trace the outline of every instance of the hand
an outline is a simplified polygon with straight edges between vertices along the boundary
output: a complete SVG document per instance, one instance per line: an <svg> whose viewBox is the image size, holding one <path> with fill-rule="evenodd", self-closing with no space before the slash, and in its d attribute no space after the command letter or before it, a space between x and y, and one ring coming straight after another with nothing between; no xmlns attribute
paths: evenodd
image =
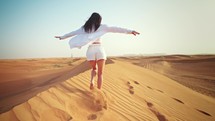
<svg viewBox="0 0 215 121"><path fill-rule="evenodd" d="M59 36L55 36L55 38L59 38L59 40L63 39Z"/></svg>
<svg viewBox="0 0 215 121"><path fill-rule="evenodd" d="M135 37L138 33L138 35L141 33L134 31L132 31L131 34L133 34Z"/></svg>

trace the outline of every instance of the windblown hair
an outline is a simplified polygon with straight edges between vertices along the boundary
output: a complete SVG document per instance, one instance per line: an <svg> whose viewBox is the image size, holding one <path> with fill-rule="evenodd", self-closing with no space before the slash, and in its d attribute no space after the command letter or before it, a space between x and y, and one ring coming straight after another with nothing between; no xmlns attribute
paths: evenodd
<svg viewBox="0 0 215 121"><path fill-rule="evenodd" d="M87 32L88 33L93 32L97 30L101 24L102 17L97 13L94 12L86 22L83 27L86 33Z"/></svg>

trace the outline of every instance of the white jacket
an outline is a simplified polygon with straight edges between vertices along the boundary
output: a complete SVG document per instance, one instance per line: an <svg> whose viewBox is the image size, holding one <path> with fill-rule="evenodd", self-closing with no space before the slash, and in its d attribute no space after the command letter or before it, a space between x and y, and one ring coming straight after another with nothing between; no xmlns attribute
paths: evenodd
<svg viewBox="0 0 215 121"><path fill-rule="evenodd" d="M114 27L110 27L106 25L101 24L99 28L94 32L89 33L85 32L84 28L82 27L76 30L66 34L60 37L61 39L65 39L73 36L76 36L74 37L69 40L69 44L71 49L74 48L80 48L85 45L91 42L100 41L100 37L105 34L110 32L115 33L122 33L129 34L133 31L131 30L129 30L124 28Z"/></svg>

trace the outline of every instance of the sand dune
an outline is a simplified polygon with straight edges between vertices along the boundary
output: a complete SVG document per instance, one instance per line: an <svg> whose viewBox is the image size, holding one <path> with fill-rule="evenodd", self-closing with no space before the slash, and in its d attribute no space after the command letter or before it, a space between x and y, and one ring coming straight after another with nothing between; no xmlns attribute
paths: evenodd
<svg viewBox="0 0 215 121"><path fill-rule="evenodd" d="M87 69L85 68L82 67L86 65L83 61L78 59L74 60L68 59L33 59L35 60L30 59L28 60L18 60L0 61L0 100L0 113L4 112L14 106L28 100L30 98L34 96L38 93L42 91L47 89L58 82L60 82L80 73L83 69ZM77 66L75 69L75 65L79 65L77 69ZM69 62L72 61L72 66ZM55 66L58 65L58 67ZM69 63L67 64L64 63Z"/></svg>
<svg viewBox="0 0 215 121"><path fill-rule="evenodd" d="M213 55L169 55L171 56L167 56L139 57L131 57L125 58L127 57L118 58L116 59L126 61L145 68L152 70L168 77L178 82L183 85L188 87L196 91L201 93L215 98L215 56Z"/></svg>
<svg viewBox="0 0 215 121"><path fill-rule="evenodd" d="M37 95L16 106L10 110L1 114L0 117L0 121L85 121L89 120L102 121L165 121L215 121L215 99L211 97L198 93L165 76L148 69L135 65L125 61L113 59L109 59L105 68L103 86L102 90L89 90L89 85L90 71L86 63L80 61L73 65L73 69L70 69L54 73L54 75L58 75L58 77L48 79L52 82L53 81L57 83L41 83L41 87L45 84L46 89L41 90ZM39 77L36 84L36 82L29 85L34 85L40 83ZM46 78L54 76L51 74L42 78ZM35 85L32 89L38 88ZM17 99L17 97L13 97L13 99ZM50 85L48 89L47 85Z"/></svg>

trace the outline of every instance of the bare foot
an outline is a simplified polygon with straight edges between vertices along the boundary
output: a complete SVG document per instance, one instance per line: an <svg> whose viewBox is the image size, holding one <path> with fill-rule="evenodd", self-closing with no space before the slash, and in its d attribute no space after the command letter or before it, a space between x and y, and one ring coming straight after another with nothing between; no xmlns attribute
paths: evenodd
<svg viewBox="0 0 215 121"><path fill-rule="evenodd" d="M95 72L97 71L93 69L91 72L91 78L90 83L94 83L94 77L95 77L97 72Z"/></svg>
<svg viewBox="0 0 215 121"><path fill-rule="evenodd" d="M90 90L93 90L94 88L94 87L93 83L90 83Z"/></svg>
<svg viewBox="0 0 215 121"><path fill-rule="evenodd" d="M97 72L96 71L94 68L91 72L91 76L90 85L90 90L93 90L94 88L94 77L95 77Z"/></svg>

